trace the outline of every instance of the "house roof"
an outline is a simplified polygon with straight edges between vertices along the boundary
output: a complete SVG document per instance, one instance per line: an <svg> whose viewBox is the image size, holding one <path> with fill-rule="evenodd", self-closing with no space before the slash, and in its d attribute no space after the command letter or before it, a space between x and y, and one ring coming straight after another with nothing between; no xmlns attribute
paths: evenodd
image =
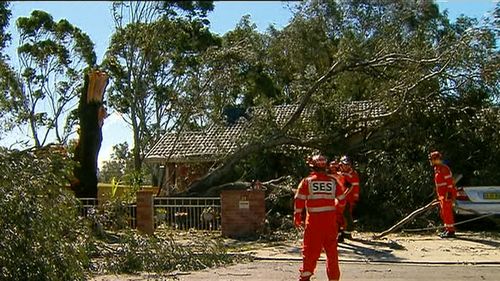
<svg viewBox="0 0 500 281"><path fill-rule="evenodd" d="M250 131L251 122L246 118L242 116L233 123L216 123L202 131L194 131L175 133L166 133L161 138L146 155L145 161L151 163L162 163L215 161L221 159L226 155L235 151L242 143L244 135ZM350 122L355 122L361 118L366 118L378 116L385 112L384 107L369 101L357 101L346 104L341 113L341 118L346 118ZM279 126L283 125L298 107L298 103L291 105L283 105L275 106L272 110L274 120ZM265 108L254 108L248 112L248 117L263 115ZM301 116L307 120L304 116L311 116L313 111L307 107Z"/></svg>

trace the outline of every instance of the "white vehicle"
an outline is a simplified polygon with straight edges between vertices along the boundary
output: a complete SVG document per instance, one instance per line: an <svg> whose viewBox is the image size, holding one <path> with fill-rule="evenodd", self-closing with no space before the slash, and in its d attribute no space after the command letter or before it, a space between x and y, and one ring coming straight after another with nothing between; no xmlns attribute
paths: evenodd
<svg viewBox="0 0 500 281"><path fill-rule="evenodd" d="M500 186L467 186L465 187L458 187L457 197L454 208L455 214L460 215L478 215L495 214L495 216L500 215Z"/></svg>

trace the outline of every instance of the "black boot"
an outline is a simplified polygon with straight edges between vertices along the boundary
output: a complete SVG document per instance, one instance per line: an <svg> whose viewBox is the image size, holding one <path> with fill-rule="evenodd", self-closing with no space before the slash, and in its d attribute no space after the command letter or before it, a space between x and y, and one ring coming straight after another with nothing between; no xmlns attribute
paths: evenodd
<svg viewBox="0 0 500 281"><path fill-rule="evenodd" d="M439 235L442 238L455 238L456 236L454 231L445 231Z"/></svg>
<svg viewBox="0 0 500 281"><path fill-rule="evenodd" d="M345 235L344 231L340 231L337 238L337 242L339 243L343 243L345 239Z"/></svg>

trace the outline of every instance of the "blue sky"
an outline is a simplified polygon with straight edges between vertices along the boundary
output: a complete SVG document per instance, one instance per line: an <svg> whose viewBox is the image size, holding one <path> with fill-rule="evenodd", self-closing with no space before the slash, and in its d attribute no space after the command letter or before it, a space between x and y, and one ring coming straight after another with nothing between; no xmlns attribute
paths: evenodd
<svg viewBox="0 0 500 281"><path fill-rule="evenodd" d="M110 10L112 1L13 1L11 5L12 17L9 31L13 34L13 46L17 46L17 39L15 27L15 20L19 17L29 16L32 10L43 10L52 15L56 21L64 18L87 33L94 42L99 64L101 62L113 31L113 23ZM288 6L295 2L269 1L216 1L214 11L209 16L212 31L219 34L223 34L232 29L244 15L249 14L259 30L264 31L271 23L278 28L284 27L291 17L291 13ZM127 127L118 114L112 114L105 120L103 128L103 140L99 157L99 163L108 159L113 145L127 141L132 147L131 128ZM441 10L447 9L452 20L461 14L482 19L487 11L491 11L499 0L437 0ZM0 141L0 145L9 146L12 140L24 136L16 136L22 132L17 132ZM14 53L12 48L10 52L11 58Z"/></svg>

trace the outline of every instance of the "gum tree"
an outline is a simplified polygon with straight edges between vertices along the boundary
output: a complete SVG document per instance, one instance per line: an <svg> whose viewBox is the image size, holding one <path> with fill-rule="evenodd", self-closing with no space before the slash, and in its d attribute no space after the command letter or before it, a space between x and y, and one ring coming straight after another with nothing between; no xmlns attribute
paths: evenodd
<svg viewBox="0 0 500 281"><path fill-rule="evenodd" d="M141 174L143 157L147 151L163 132L170 130L174 127L193 123L189 118L193 113L191 108L193 96L184 91L186 79L198 63L197 55L211 45L215 44L217 40L209 31L207 27L206 13L213 9L212 1L183 1L179 2L159 1L132 1L130 2L114 2L113 9L116 31L113 35L104 64L112 79L109 90L109 100L112 108L121 113L127 123L132 127L134 143L132 149L135 172Z"/></svg>
<svg viewBox="0 0 500 281"><path fill-rule="evenodd" d="M93 43L87 35L64 19L57 22L47 12L35 10L29 17L19 17L16 23L20 36L17 52L19 60L19 69L10 68L9 90L1 102L9 112L4 116L15 126L28 126L30 138L35 147L40 147L48 143L52 138L57 143L66 143L74 128L74 114L72 110L76 109L83 68L90 66L95 66L96 56L93 49Z"/></svg>

